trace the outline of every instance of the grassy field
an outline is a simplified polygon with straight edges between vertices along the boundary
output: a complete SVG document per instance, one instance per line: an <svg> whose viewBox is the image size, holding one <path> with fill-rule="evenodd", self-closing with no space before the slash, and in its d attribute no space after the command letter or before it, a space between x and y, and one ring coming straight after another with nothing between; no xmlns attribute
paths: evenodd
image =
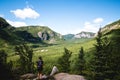
<svg viewBox="0 0 120 80"><path fill-rule="evenodd" d="M39 56L43 56L42 57L44 61L44 66L45 70L44 68L45 72L47 72L49 74L53 66L57 64L57 61L60 56L63 55L64 49L65 48L66 48L72 52L72 55L71 60L73 60L77 57L76 56L78 53L81 47L83 47L85 52L88 54L89 54L89 50L94 46L92 45L96 42L95 41L94 39L84 40L78 40L80 39L76 40L64 41L58 43L58 44L48 46L42 47L33 48L33 54L34 52L33 61L35 62L37 61ZM20 57L16 55L14 56L10 56L8 57L8 61L13 60L11 61L15 61Z"/></svg>

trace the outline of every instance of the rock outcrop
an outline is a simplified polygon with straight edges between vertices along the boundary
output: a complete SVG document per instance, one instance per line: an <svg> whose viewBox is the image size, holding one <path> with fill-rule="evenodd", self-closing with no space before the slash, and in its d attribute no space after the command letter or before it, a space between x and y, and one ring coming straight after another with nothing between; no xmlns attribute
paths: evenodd
<svg viewBox="0 0 120 80"><path fill-rule="evenodd" d="M58 40L62 39L62 35L58 34L58 33L51 31L39 31L38 34L38 36L41 40L46 41L46 40L50 42L48 43L54 43L58 38Z"/></svg>
<svg viewBox="0 0 120 80"><path fill-rule="evenodd" d="M41 80L85 80L85 78L83 76L80 76L80 75L68 74L68 73L57 73L58 71L57 67L55 66L53 67L53 69L52 69L51 74L49 76L43 75ZM30 80L39 80L37 79L37 75L31 73L28 73L21 76L20 76L20 80L28 80L29 78ZM57 73L57 74L56 73Z"/></svg>
<svg viewBox="0 0 120 80"><path fill-rule="evenodd" d="M38 32L38 35L41 40L49 40L49 38L50 38L48 33L46 32Z"/></svg>
<svg viewBox="0 0 120 80"><path fill-rule="evenodd" d="M54 76L55 80L84 80L86 79L82 76L78 75L74 75L66 73L59 73Z"/></svg>

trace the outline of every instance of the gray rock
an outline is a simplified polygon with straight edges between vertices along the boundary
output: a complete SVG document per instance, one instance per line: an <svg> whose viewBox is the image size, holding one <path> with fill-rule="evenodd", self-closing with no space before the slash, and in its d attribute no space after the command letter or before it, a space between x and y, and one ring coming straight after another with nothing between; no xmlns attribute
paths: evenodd
<svg viewBox="0 0 120 80"><path fill-rule="evenodd" d="M58 68L55 66L54 66L50 74L50 76L52 76L56 73L58 72Z"/></svg>
<svg viewBox="0 0 120 80"><path fill-rule="evenodd" d="M55 80L84 80L86 79L82 76L78 75L74 75L66 73L59 73L54 76Z"/></svg>

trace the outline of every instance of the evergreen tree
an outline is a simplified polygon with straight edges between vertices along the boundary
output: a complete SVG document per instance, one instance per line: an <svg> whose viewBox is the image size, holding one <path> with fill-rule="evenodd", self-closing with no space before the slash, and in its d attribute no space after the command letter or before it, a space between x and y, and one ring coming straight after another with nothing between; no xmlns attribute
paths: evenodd
<svg viewBox="0 0 120 80"><path fill-rule="evenodd" d="M20 60L20 67L23 71L23 73L28 72L32 72L34 68L33 67L32 56L33 58L33 51L30 47L25 44L21 44L23 45L16 46L15 49L16 53L20 56L19 62Z"/></svg>
<svg viewBox="0 0 120 80"><path fill-rule="evenodd" d="M78 74L83 75L84 73L83 72L85 68L85 63L84 54L84 50L82 46L81 48L78 55L78 59L76 60L75 67L77 71Z"/></svg>
<svg viewBox="0 0 120 80"><path fill-rule="evenodd" d="M70 51L66 48L64 48L64 53L63 54L58 60L59 67L60 71L65 72L69 72L70 70L70 63L71 63L70 59L72 52Z"/></svg>
<svg viewBox="0 0 120 80"><path fill-rule="evenodd" d="M109 47L110 43L107 38L102 38L101 28L98 32L98 35L96 39L96 45L95 43L96 52L94 53L94 57L92 63L92 69L94 74L93 78L95 79L93 80L105 80L106 78L106 73L109 67L108 65L109 53Z"/></svg>

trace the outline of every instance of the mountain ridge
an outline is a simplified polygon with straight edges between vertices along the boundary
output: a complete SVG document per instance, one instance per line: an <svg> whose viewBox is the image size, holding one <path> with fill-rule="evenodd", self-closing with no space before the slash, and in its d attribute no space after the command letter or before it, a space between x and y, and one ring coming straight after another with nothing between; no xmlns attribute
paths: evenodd
<svg viewBox="0 0 120 80"><path fill-rule="evenodd" d="M17 28L13 26L10 25L4 18L0 17L0 40L5 41L10 43L14 42L12 43L16 42L14 43L20 43L21 41L24 42L36 42L34 43L39 42L37 43L41 42L40 43L43 41L45 41L49 43L53 43L58 40L58 41L61 40L65 39L66 40L74 39L78 38L76 39L87 38L94 38L96 34L91 32L87 32L83 31L77 34L71 34L61 35L61 34L56 32L52 30L47 26L27 26L17 27ZM116 21L105 26L106 27L101 28L102 33L105 34L109 33L112 30L116 29L120 29L120 19Z"/></svg>
<svg viewBox="0 0 120 80"><path fill-rule="evenodd" d="M102 28L101 27L101 32L104 34L106 34L112 30L116 29L120 29L120 19L118 20L117 20L109 24L108 24Z"/></svg>
<svg viewBox="0 0 120 80"><path fill-rule="evenodd" d="M76 34L69 34L63 35L64 39L66 40L75 39L88 38L89 39L90 38L94 38L95 34L96 33L90 32L81 31L80 33Z"/></svg>
<svg viewBox="0 0 120 80"><path fill-rule="evenodd" d="M62 38L61 34L58 33L52 30L48 27L44 26L31 26L15 27L10 25L4 18L0 17L0 35L1 45L2 43L2 42L6 41L6 42L11 44L12 43L18 44L22 42L30 42L34 43L32 42L37 43L35 42L40 43L42 43L43 41L52 42L50 43L54 42L53 43L57 40L63 39Z"/></svg>

